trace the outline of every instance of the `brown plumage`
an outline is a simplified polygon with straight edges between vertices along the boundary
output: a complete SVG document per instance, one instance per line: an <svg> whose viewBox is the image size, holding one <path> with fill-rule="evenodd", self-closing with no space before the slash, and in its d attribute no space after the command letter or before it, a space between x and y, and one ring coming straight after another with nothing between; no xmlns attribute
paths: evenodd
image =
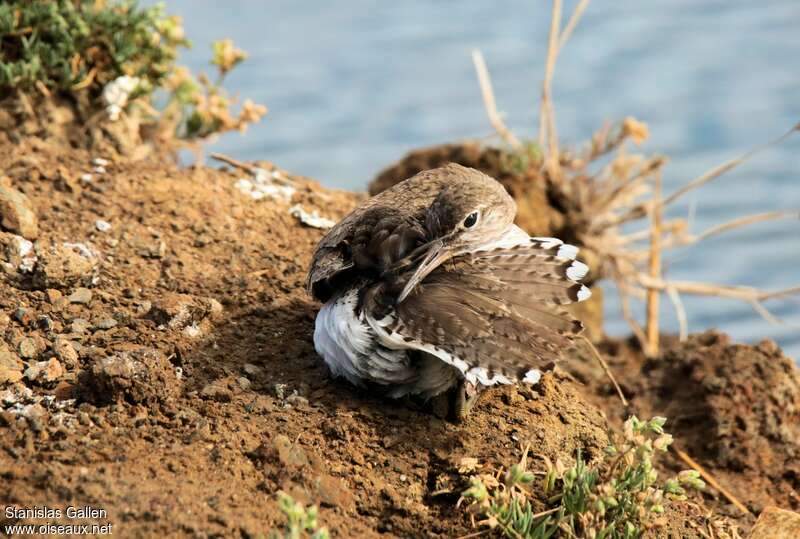
<svg viewBox="0 0 800 539"><path fill-rule="evenodd" d="M428 398L461 383L488 385L526 380L533 382L571 347L582 326L560 306L589 297L588 290L577 281L586 274L586 266L574 260L577 249L552 238L530 238L512 223L517 209L512 199L496 181L475 170L453 164L420 173L367 201L333 228L318 245L307 279L310 292L325 304L316 319L315 346L335 375L341 375L358 384L381 384L393 397L416 392Z"/></svg>

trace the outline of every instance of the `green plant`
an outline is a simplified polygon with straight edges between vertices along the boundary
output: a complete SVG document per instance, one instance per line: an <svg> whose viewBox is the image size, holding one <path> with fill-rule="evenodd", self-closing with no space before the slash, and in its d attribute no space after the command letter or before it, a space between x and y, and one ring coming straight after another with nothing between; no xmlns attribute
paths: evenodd
<svg viewBox="0 0 800 539"><path fill-rule="evenodd" d="M277 495L279 507L286 517L288 521L285 525L283 531L272 531L270 534L270 539L299 539L303 537L308 537L311 539L328 539L329 533L326 527L319 527L317 520L317 506L312 506L306 507L302 504L296 501L288 494L280 490Z"/></svg>
<svg viewBox="0 0 800 539"><path fill-rule="evenodd" d="M222 89L223 78L247 56L228 39L213 43L211 62L218 74L213 82L204 73L195 77L184 67L176 65L179 49L191 46L185 36L180 17L166 16L163 5L141 8L135 0L11 0L0 4L0 93L8 95L18 91L26 94L69 95L99 111L105 109L108 120L115 121L123 114L136 114L144 124L152 124L162 139L196 140L229 130L244 130L248 124L258 121L266 112L266 108L245 99L238 114L230 110L237 102ZM160 109L154 106L155 102L165 103Z"/></svg>
<svg viewBox="0 0 800 539"><path fill-rule="evenodd" d="M550 507L537 513L532 509L532 491L536 482L536 475L527 470L527 450L520 461L503 474L482 474L471 477L469 488L463 492L459 504L466 501L468 512L481 518L477 525L501 530L507 537L539 539L558 537L624 538L629 539L641 537L645 530L663 525L661 518L666 502L686 499L686 488L703 489L704 484L695 471L686 471L660 484L653 463L654 454L667 451L673 437L663 431L665 419L657 417L643 422L633 416L626 421L621 440L609 446L600 462L589 465L578 451L574 465L566 467L559 460L554 464L545 458L546 470L539 486L540 493Z"/></svg>

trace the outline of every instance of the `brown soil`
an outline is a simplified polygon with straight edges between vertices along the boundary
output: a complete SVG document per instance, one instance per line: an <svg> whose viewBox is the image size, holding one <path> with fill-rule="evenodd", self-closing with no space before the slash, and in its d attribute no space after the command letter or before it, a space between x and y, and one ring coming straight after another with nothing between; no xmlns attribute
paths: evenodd
<svg viewBox="0 0 800 539"><path fill-rule="evenodd" d="M457 470L461 457L476 457L483 465L496 467L514 462L529 442L539 470L544 456L569 461L578 449L592 458L605 446L607 425L603 413L586 401L591 398L616 420L620 404L608 399L604 379L579 363L588 390L562 374L550 374L534 389L509 387L486 392L465 424L442 422L410 402L385 401L329 377L311 342L316 305L303 290L305 271L312 249L324 231L302 225L288 210L294 203L336 220L359 202L356 195L326 190L303 178L290 176L299 188L291 200L253 200L232 186L242 174L207 168L181 169L161 161L115 159L89 183L80 180L96 155L76 149L56 149L33 137L0 146L0 166L14 188L26 194L39 218L35 267L26 272L11 234L0 235L1 273L0 281L0 373L25 373L21 380L0 382L0 505L65 507L89 505L108 510L107 519L122 536L257 536L283 522L274 497L279 488L321 506L321 520L338 537L401 536L456 536L474 532L466 518L452 508L465 481ZM657 365L625 358L621 344L613 365L643 416L654 412L676 418L673 430L681 446L740 488L752 505L773 501L796 509L798 470L789 453L797 448L798 387L796 370L772 348L732 347L698 338ZM707 514L691 504L676 504L661 536L698 536L696 525L707 525ZM97 230L99 218L112 224L107 232ZM755 480L759 460L767 477Z"/></svg>
<svg viewBox="0 0 800 539"><path fill-rule="evenodd" d="M711 331L691 336L684 344L670 337L660 358L646 359L634 341L607 341L602 347L614 374L630 401L629 410L623 409L608 382L600 378L601 372L594 363L588 360L574 362L567 367L575 378L588 386L582 395L606 411L612 424L620 425L628 413L648 417L659 415L669 418L666 428L675 438L675 447L684 451L697 461L753 513L745 516L723 496L711 489L706 493L706 503L720 513L736 518L746 529L765 507L772 505L796 511L800 510L800 372L793 360L784 356L773 341L765 340L755 346L732 344L726 334ZM686 465L673 453L673 461L667 464L670 469L686 469Z"/></svg>

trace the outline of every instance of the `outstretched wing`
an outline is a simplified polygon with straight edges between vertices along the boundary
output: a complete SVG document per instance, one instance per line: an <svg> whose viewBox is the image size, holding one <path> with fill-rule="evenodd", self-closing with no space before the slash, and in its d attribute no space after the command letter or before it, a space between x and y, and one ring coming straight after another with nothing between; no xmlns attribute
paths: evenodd
<svg viewBox="0 0 800 539"><path fill-rule="evenodd" d="M423 350L458 368L470 382L488 385L518 381L537 382L541 371L549 368L567 351L573 348L576 336L582 331L582 324L563 309L563 305L587 299L591 292L579 282L589 269L575 259L578 249L553 238L528 238L519 243L476 252L457 257L429 275L417 290L395 307L393 314L371 322L387 345Z"/></svg>

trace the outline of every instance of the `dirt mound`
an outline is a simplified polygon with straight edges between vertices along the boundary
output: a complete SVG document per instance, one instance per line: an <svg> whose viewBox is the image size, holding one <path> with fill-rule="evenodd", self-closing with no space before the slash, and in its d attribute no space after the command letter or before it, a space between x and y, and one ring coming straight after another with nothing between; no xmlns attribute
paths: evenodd
<svg viewBox="0 0 800 539"><path fill-rule="evenodd" d="M609 341L603 345L612 369L631 403L629 412L644 417L660 415L670 418L666 428L675 436L677 446L698 461L756 515L769 504L793 510L800 510L800 372L792 360L784 356L774 342L765 340L755 346L732 344L728 336L714 331L691 336L684 344L670 338L661 358L647 359L631 341ZM606 382L598 382L599 370L589 361L571 365L572 373L591 388L589 399L606 410L611 421L620 423L625 414ZM740 514L724 497L709 501L722 512L741 519L743 523L752 523L752 518ZM673 468L684 468L686 464L675 460Z"/></svg>
<svg viewBox="0 0 800 539"><path fill-rule="evenodd" d="M257 197L240 182L242 174L204 168L182 169L157 161L102 160L84 150L53 149L39 139L26 139L20 145L2 148L0 164L12 186L26 197L40 221L35 244L8 232L2 235L3 272L0 287L0 474L3 478L2 504L101 507L124 535L257 535L283 521L274 497L280 487L300 500L322 504L321 520L340 536L368 536L383 532L404 536L426 533L449 536L470 532L470 525L452 506L464 484L457 465L465 455L497 467L514 461L528 442L539 457L570 459L579 448L587 456L597 455L607 442L605 421L599 411L583 403L574 385L548 375L536 389L507 388L485 394L471 419L461 426L443 422L411 403L381 400L332 379L314 352L311 338L316 308L303 289L307 259L324 231L304 226L289 210L294 204L336 220L356 204L358 196L323 190L307 180L264 165L266 173L289 180L296 192L278 191L275 199Z"/></svg>
<svg viewBox="0 0 800 539"><path fill-rule="evenodd" d="M109 511L106 519L127 536L166 535L256 536L284 521L274 497L278 488L321 506L321 521L339 536L456 536L474 532L467 519L453 508L465 478L458 470L462 457L473 457L486 466L509 465L529 443L535 469L542 469L544 457L571 460L579 448L589 459L600 454L607 441L605 417L582 394L618 412L603 395L602 374L587 374L588 392L561 374L548 375L534 388L502 388L485 393L466 423L458 425L440 421L411 402L386 401L330 378L312 346L313 320L318 307L304 291L305 270L312 250L324 231L301 224L294 206L337 220L357 203L359 196L324 189L264 162L256 178L209 168L180 169L163 161L108 159L77 149L53 149L39 139L25 139L20 145L0 147L0 165L12 187L27 198L39 221L35 243L11 233L0 235L0 467L2 505L66 507L89 505ZM763 384L754 387L784 399L761 403L762 392L751 396L775 422L744 415L746 428L773 443L796 435L787 415L795 386L788 382L779 387L779 367L765 367ZM677 414L674 430L693 447L700 440L680 417L689 411L667 409L668 395L644 385L634 400L644 413ZM716 430L720 438L707 445L708 454L726 454L726 466L750 466L763 447L753 446L755 453L737 452L741 434ZM666 534L697 535L689 522L703 522L708 513L689 503L672 506ZM770 475L753 488L786 506L788 491L765 483L794 480L779 472L787 450L773 445ZM652 367L647 373L622 380L630 394L646 381L671 378ZM670 361L705 372L700 360L709 344ZM776 365L787 368L777 352L760 352ZM646 408L648 391L664 398ZM269 189L269 178L279 179L281 188Z"/></svg>

